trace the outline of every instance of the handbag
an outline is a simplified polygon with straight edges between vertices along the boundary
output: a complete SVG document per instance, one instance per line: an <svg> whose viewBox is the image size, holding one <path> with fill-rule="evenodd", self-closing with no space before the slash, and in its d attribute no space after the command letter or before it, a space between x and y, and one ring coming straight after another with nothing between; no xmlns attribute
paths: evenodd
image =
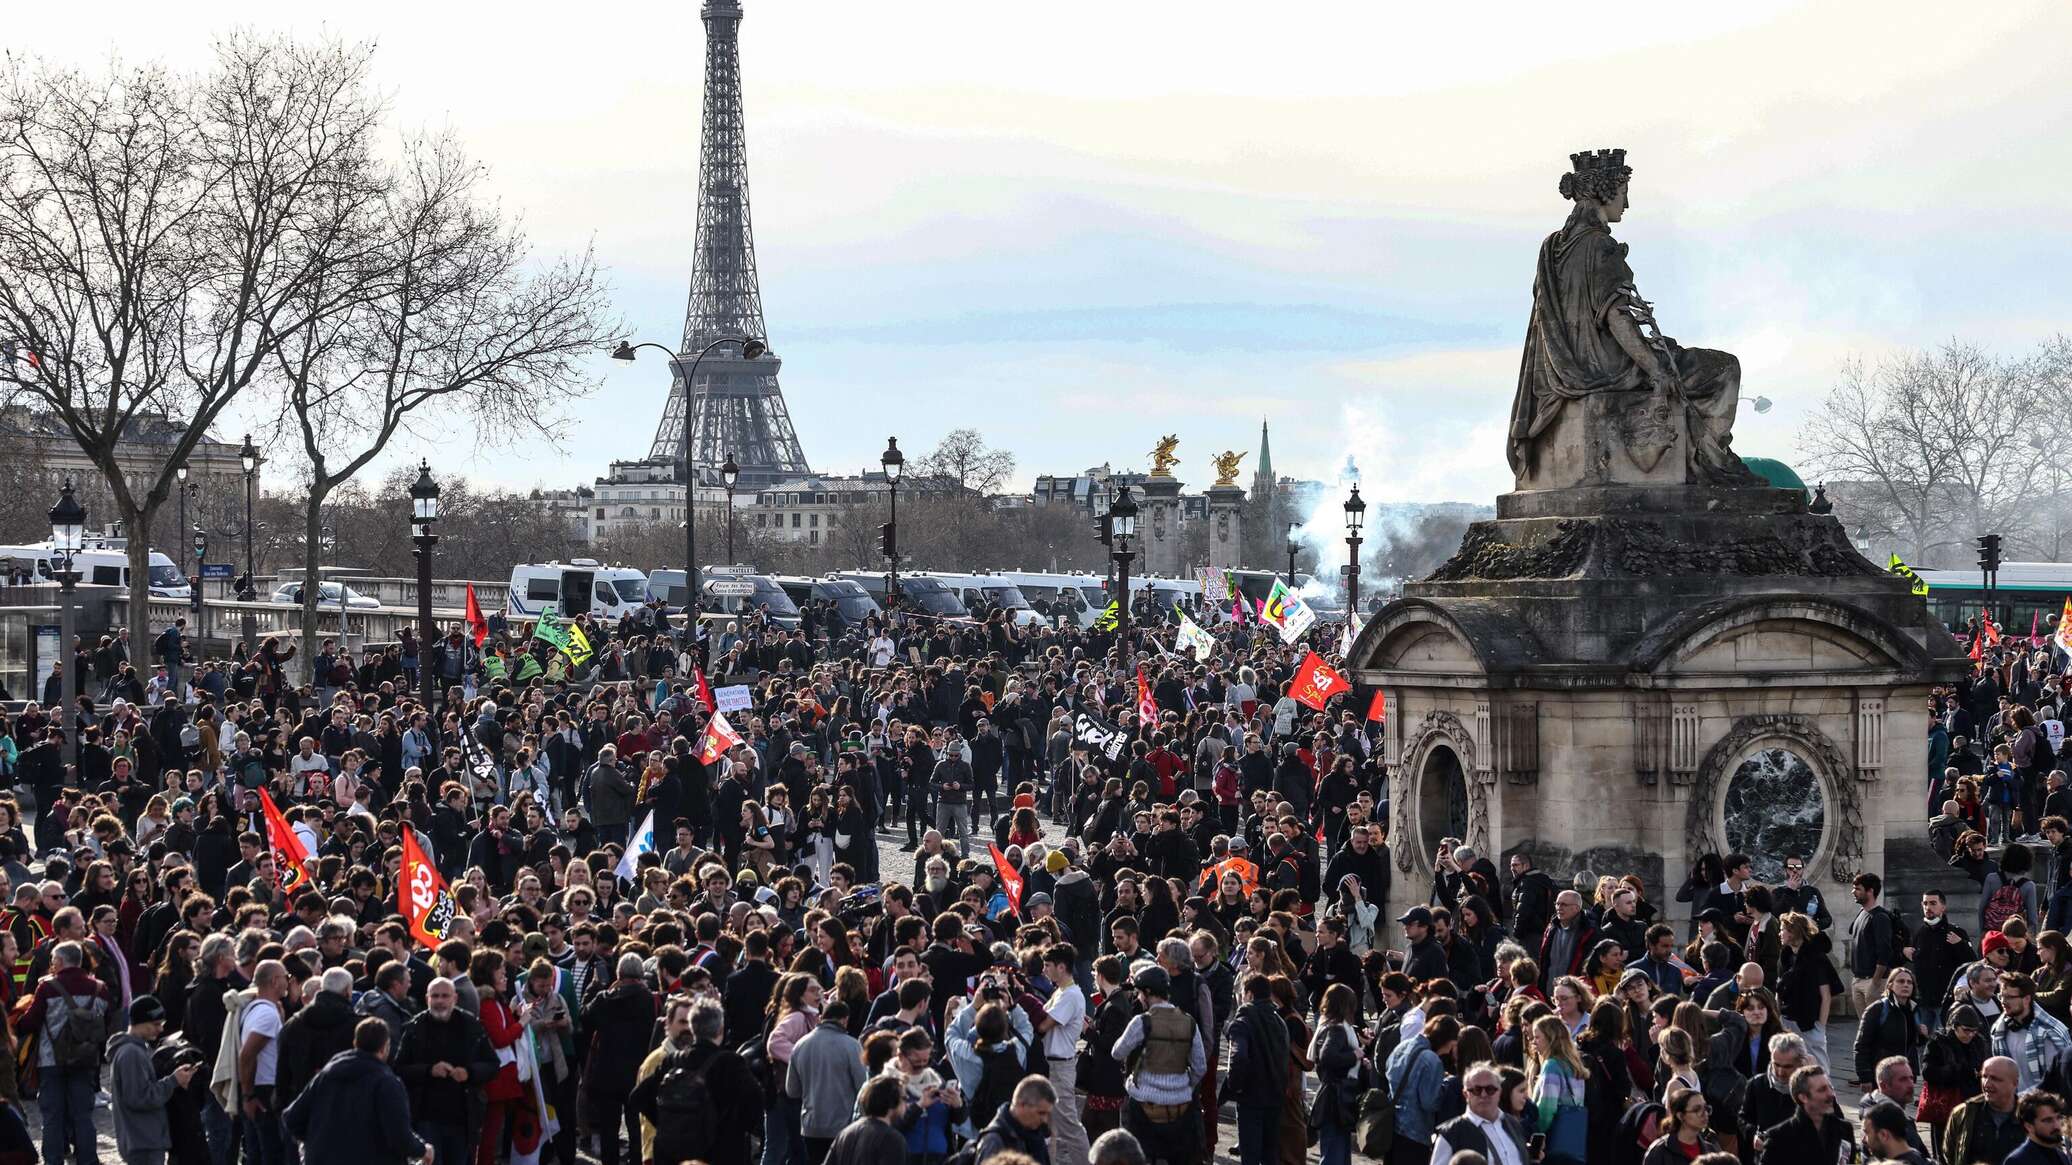
<svg viewBox="0 0 2072 1165"><path fill-rule="evenodd" d="M1385 1083L1369 1089L1361 1099L1355 1126L1354 1145L1361 1154L1378 1159L1385 1157L1391 1150L1396 1134L1396 1107Z"/></svg>

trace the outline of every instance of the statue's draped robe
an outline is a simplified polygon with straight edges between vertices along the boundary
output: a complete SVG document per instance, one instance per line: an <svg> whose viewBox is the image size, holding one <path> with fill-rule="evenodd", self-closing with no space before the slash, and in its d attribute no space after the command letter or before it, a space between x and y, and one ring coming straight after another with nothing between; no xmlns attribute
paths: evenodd
<svg viewBox="0 0 2072 1165"><path fill-rule="evenodd" d="M1578 206L1562 229L1549 236L1540 249L1533 290L1533 304L1510 425L1508 456L1513 471L1523 474L1533 463L1535 446L1567 401L1602 392L1636 392L1648 389L1643 370L1613 335L1609 322L1612 312L1625 310L1636 298L1634 275L1626 261L1627 247L1613 239L1607 226L1586 207ZM1664 342L1676 368L1690 433L1689 481L1750 484L1756 479L1728 448L1739 388L1739 362L1729 353L1703 349L1684 349L1665 337Z"/></svg>

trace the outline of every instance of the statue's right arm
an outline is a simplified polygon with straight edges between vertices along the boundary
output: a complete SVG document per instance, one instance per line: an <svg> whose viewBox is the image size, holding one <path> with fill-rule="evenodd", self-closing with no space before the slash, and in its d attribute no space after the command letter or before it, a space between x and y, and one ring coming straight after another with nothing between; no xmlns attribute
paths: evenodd
<svg viewBox="0 0 2072 1165"><path fill-rule="evenodd" d="M1675 388L1676 376L1673 368L1666 367L1661 354L1648 344L1634 319L1624 309L1616 307L1605 316L1613 338L1642 371L1645 382L1652 388Z"/></svg>

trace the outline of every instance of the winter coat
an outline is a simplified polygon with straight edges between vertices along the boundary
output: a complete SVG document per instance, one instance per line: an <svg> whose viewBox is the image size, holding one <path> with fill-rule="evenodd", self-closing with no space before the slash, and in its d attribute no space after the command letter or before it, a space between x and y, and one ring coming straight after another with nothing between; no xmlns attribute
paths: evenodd
<svg viewBox="0 0 2072 1165"><path fill-rule="evenodd" d="M173 1146L166 1108L177 1086L172 1076L159 1077L153 1069L151 1044L125 1030L112 1037L106 1047L110 1066L109 1093L118 1148L125 1161L149 1151L165 1152Z"/></svg>
<svg viewBox="0 0 2072 1165"><path fill-rule="evenodd" d="M1288 1031L1272 1002L1249 1002L1236 1013L1228 1028L1231 1049L1230 1064L1218 1090L1219 1096L1242 1107L1276 1108L1280 1106L1290 1065Z"/></svg>
<svg viewBox="0 0 2072 1165"><path fill-rule="evenodd" d="M1889 994L1872 1003L1860 1017L1854 1045L1855 1079L1862 1081L1875 1081L1875 1065L1892 1054L1904 1056L1912 1068L1919 1069L1922 1044L1918 1026L1920 1022L1918 1005L1911 1001L1902 1004Z"/></svg>
<svg viewBox="0 0 2072 1165"><path fill-rule="evenodd" d="M354 1011L348 997L328 991L319 991L310 1004L297 1011L282 1027L279 1042L277 1098L281 1105L292 1102L332 1057L351 1048L353 1028L362 1017Z"/></svg>
<svg viewBox="0 0 2072 1165"><path fill-rule="evenodd" d="M395 1165L422 1154L425 1146L410 1126L411 1113L404 1083L380 1057L352 1049L328 1061L283 1114L285 1127L301 1144L304 1165Z"/></svg>
<svg viewBox="0 0 2072 1165"><path fill-rule="evenodd" d="M590 1049L584 1075L584 1088L593 1095L623 1097L633 1087L639 1064L649 1050L657 1011L655 997L642 982L620 979L585 1003L579 1027L590 1036Z"/></svg>

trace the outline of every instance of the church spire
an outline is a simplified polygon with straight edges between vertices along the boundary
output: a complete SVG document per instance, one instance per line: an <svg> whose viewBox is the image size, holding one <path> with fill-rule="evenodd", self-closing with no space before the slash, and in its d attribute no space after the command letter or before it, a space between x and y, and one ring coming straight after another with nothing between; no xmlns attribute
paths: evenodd
<svg viewBox="0 0 2072 1165"><path fill-rule="evenodd" d="M1260 449L1255 466L1255 479L1270 489L1277 482L1272 466L1268 433L1268 422L1262 418Z"/></svg>

